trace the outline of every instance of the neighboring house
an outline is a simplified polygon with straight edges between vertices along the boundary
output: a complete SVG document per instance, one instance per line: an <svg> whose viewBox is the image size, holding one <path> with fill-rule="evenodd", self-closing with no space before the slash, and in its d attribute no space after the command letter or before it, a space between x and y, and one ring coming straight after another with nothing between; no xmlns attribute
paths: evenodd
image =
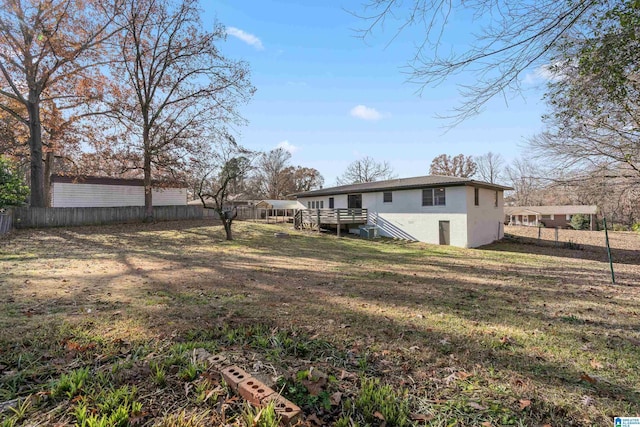
<svg viewBox="0 0 640 427"><path fill-rule="evenodd" d="M542 225L546 227L553 228L557 227L564 228L570 228L571 218L577 214L588 215L590 219L590 229L593 230L595 225L594 216L597 212L597 206L593 205L568 205L564 206L509 206L504 208L505 214L505 223L511 225L536 226Z"/></svg>
<svg viewBox="0 0 640 427"><path fill-rule="evenodd" d="M461 247L476 247L490 243L503 237L503 192L512 188L469 179L446 176L424 176L418 177L349 185L322 189L296 194L297 199L308 209L327 210L366 209L367 224L375 226L381 236L400 238L435 244L448 244Z"/></svg>
<svg viewBox="0 0 640 427"><path fill-rule="evenodd" d="M52 175L51 180L51 207L111 207L134 206L145 206L143 179L127 179L86 176L74 176ZM187 186L179 183L161 183L152 189L153 206L187 205Z"/></svg>

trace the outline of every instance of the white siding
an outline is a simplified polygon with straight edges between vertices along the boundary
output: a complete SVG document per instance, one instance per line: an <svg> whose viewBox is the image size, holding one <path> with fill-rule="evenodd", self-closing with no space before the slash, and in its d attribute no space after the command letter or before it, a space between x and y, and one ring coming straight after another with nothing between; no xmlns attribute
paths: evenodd
<svg viewBox="0 0 640 427"><path fill-rule="evenodd" d="M392 203L383 203L383 192L369 193L363 193L363 207L369 209L369 222L378 226L379 232L381 236L400 238L434 244L439 244L439 221L450 221L450 244L454 246L467 247L466 201L466 194L465 187L446 187L446 204L442 206L422 206L422 189L402 190L392 191Z"/></svg>
<svg viewBox="0 0 640 427"><path fill-rule="evenodd" d="M138 186L64 183L52 183L52 207L106 207L129 206L144 206L144 187ZM187 193L185 188L168 188L166 189L153 189L153 206L178 205L187 205Z"/></svg>
<svg viewBox="0 0 640 427"><path fill-rule="evenodd" d="M369 223L377 225L381 236L439 244L439 221L450 221L450 244L454 246L469 247L467 239L466 196L466 186L446 187L446 206L422 206L422 189L400 190L392 191L392 203L383 203L383 192L362 193L362 207L368 209ZM346 208L348 199L346 194L334 196L335 208ZM298 198L300 202L307 206L307 201L316 200L324 200L324 207L328 208L328 197L318 197L314 198Z"/></svg>
<svg viewBox="0 0 640 427"><path fill-rule="evenodd" d="M468 230L468 243L469 247L477 247L491 243L502 238L504 234L504 210L503 191L498 191L498 207L496 207L494 202L495 190L479 188L479 206L475 206L474 199L474 187L470 186L466 188L467 192L468 216L467 224Z"/></svg>

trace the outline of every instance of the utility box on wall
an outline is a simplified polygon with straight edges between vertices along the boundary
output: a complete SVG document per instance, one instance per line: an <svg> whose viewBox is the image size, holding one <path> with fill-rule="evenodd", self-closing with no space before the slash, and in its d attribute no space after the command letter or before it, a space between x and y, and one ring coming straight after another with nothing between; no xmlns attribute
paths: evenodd
<svg viewBox="0 0 640 427"><path fill-rule="evenodd" d="M364 225L359 227L359 233L360 237L369 239L373 239L378 237L378 233L377 226L373 225Z"/></svg>

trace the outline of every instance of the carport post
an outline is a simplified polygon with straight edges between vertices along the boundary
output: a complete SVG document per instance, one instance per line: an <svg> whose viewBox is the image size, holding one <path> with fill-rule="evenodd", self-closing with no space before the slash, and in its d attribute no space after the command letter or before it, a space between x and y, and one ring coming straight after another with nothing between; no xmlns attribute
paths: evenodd
<svg viewBox="0 0 640 427"><path fill-rule="evenodd" d="M340 216L339 211L336 212L337 228L337 237L340 238L341 236L341 231Z"/></svg>

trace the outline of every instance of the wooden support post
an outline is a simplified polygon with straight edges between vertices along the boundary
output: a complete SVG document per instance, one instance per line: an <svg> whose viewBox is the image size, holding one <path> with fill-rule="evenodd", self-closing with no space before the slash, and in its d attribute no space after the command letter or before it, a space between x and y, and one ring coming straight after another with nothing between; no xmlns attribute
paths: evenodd
<svg viewBox="0 0 640 427"><path fill-rule="evenodd" d="M559 227L556 226L555 229L555 246L558 246L558 239L559 241L558 235L558 231Z"/></svg>
<svg viewBox="0 0 640 427"><path fill-rule="evenodd" d="M337 230L337 237L340 238L341 236L341 230L340 215L339 211L336 211Z"/></svg>
<svg viewBox="0 0 640 427"><path fill-rule="evenodd" d="M321 231L320 222L320 209L317 209L317 221L318 233L322 232Z"/></svg>

